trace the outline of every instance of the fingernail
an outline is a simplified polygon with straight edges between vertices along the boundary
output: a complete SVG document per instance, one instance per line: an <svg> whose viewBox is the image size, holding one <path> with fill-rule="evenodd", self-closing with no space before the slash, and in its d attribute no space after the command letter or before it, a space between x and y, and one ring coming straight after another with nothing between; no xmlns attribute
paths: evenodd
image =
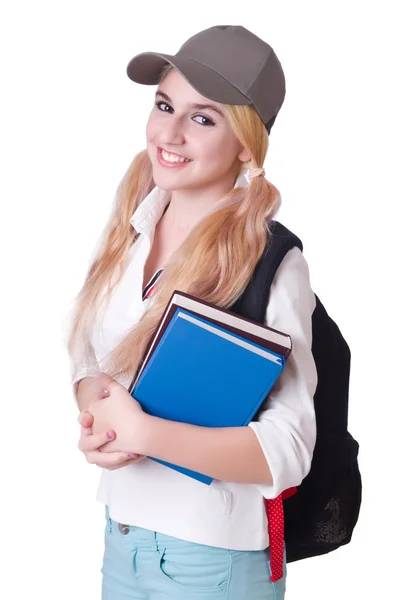
<svg viewBox="0 0 397 600"><path fill-rule="evenodd" d="M113 432L109 431L108 430L107 435L108 439L113 439L114 435Z"/></svg>
<svg viewBox="0 0 397 600"><path fill-rule="evenodd" d="M133 458L137 458L138 455L133 453L128 453L128 457L129 459Z"/></svg>

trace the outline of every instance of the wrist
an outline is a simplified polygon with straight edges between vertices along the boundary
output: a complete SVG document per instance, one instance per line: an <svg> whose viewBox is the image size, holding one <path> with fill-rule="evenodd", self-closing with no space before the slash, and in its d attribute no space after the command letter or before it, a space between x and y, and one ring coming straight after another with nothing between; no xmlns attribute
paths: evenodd
<svg viewBox="0 0 397 600"><path fill-rule="evenodd" d="M147 456L151 454L151 448L154 446L152 441L155 434L155 422L156 418L142 411L142 413L138 423L138 429L139 433L138 440L138 446L137 453Z"/></svg>

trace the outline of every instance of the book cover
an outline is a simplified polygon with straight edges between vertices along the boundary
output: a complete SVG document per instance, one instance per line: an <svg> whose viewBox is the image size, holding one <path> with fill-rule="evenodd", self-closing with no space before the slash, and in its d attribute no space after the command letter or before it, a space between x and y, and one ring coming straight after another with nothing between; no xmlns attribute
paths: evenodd
<svg viewBox="0 0 397 600"><path fill-rule="evenodd" d="M290 336L287 334L241 316L228 310L209 303L186 293L175 290L169 301L149 344L145 355L128 389L130 393L141 374L147 362L150 358L152 354L178 307L187 309L192 313L198 316L202 316L211 322L226 328L230 331L243 336L287 358L292 350L292 342Z"/></svg>
<svg viewBox="0 0 397 600"><path fill-rule="evenodd" d="M223 327L178 306L141 373L131 393L147 413L165 419L208 427L220 427L243 426L248 424L273 386L285 365L285 357ZM207 484L213 481L210 477L149 456L153 460L166 465Z"/></svg>

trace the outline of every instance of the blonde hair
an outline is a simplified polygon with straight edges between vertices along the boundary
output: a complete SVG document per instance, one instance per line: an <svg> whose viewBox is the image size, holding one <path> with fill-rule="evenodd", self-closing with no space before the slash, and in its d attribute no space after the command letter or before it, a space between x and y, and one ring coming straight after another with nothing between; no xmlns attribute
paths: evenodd
<svg viewBox="0 0 397 600"><path fill-rule="evenodd" d="M217 204L215 208L196 225L172 256L158 281L149 301L149 305L142 317L104 359L101 369L115 378L128 376L132 378L139 366L164 310L175 289L185 292L221 307L228 308L240 297L249 282L255 267L264 250L269 233L268 224L279 208L281 200L279 190L264 177L256 177L245 187L232 188ZM101 310L105 309L113 290L117 285L125 272L127 255L138 234L129 220L136 209L154 187L151 164L147 151L143 150L137 154L117 187L113 209L102 235L103 240L95 258L90 266L84 283L76 298L68 344L68 350L71 357L76 356L78 346L82 354L92 352L90 341L92 330ZM262 167L268 148L268 134L256 110L250 105L223 105L233 131L240 142L249 152L251 159L242 165L241 169ZM162 80L172 67L168 64L163 73Z"/></svg>

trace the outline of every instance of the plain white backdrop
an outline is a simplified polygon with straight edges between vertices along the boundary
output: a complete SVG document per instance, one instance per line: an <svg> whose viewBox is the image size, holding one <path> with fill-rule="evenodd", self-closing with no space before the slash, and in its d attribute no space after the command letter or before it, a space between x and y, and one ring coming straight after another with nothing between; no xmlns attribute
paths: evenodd
<svg viewBox="0 0 397 600"><path fill-rule="evenodd" d="M25 598L99 600L105 516L95 497L100 470L87 462L77 448L79 435L78 412L72 396L65 332L66 316L82 284L93 249L109 215L117 185L135 154L145 147L145 124L153 102L155 87L135 85L126 75L126 64L135 54L149 50L174 54L189 36L212 25L241 24L273 45L286 74L286 98L271 133L265 172L282 193L282 206L277 218L301 238L310 270L312 286L345 337L352 351L349 429L360 444L360 465L363 481L363 504L352 542L332 554L288 565L287 600L326 600L358 598L392 598L394 593L395 512L396 366L395 224L396 184L396 49L391 2L253 0L249 2L152 2L71 0L62 2L3 2L0 17L1 71L1 193L2 321L3 383L2 388L1 597L8 600Z"/></svg>

